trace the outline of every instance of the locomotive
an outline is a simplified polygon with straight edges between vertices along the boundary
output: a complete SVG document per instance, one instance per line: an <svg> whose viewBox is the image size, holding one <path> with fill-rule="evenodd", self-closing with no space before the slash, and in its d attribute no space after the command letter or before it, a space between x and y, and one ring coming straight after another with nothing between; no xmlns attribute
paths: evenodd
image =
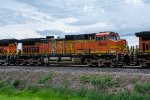
<svg viewBox="0 0 150 100"><path fill-rule="evenodd" d="M124 39L120 39L120 37L118 33L114 32L101 32L97 33L86 34L70 35L65 35L65 38L54 38L54 36L46 36L46 38L33 38L17 40L18 39L6 39L0 40L0 65L44 65L57 64L61 65L66 64L82 64L90 66L109 67L120 67L128 65L132 66L137 65L145 67L149 67L150 65L150 32L142 32L136 33L136 36L139 37L139 48L138 46L129 48L128 45L127 41ZM18 49L18 44L22 43L21 49Z"/></svg>
<svg viewBox="0 0 150 100"><path fill-rule="evenodd" d="M136 36L139 37L139 47L138 51L135 52L137 57L136 56L137 62L137 64L142 66L145 67L150 67L150 32L148 31L144 31L146 32L142 32L136 33Z"/></svg>

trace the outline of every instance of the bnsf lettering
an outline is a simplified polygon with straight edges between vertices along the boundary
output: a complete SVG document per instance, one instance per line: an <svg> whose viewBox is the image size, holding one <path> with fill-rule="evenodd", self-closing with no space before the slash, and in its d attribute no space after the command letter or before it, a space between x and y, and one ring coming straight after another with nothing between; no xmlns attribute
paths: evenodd
<svg viewBox="0 0 150 100"><path fill-rule="evenodd" d="M99 42L98 45L99 46L107 46L107 43L103 43Z"/></svg>

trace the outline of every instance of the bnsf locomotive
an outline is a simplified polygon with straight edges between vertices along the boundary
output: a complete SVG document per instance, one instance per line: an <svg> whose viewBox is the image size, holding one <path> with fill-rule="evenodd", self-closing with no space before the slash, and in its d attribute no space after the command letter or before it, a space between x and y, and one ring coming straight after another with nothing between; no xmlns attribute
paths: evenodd
<svg viewBox="0 0 150 100"><path fill-rule="evenodd" d="M35 38L16 40L18 39L6 39L0 40L0 65L37 65L64 64L84 64L90 66L109 66L113 67L120 66L120 67L128 65L139 65L145 67L146 67L150 66L150 32L144 32L136 33L136 36L140 37L139 38L139 48L138 46L129 48L126 40L124 39L120 39L118 33L112 32L101 32L97 33L86 34L72 35L66 35L65 38L56 38L55 40L54 36L48 36L45 38ZM18 49L18 44L22 43L21 49Z"/></svg>

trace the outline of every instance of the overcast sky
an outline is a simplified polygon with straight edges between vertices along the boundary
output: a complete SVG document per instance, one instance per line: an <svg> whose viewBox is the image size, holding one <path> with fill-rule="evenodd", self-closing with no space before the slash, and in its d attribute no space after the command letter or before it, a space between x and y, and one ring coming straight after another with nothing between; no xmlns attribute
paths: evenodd
<svg viewBox="0 0 150 100"><path fill-rule="evenodd" d="M130 45L134 45L138 43L138 39L134 36L135 32L146 31L150 30L150 0L0 0L0 38L15 38L19 39L23 38L42 37L49 35L59 36L63 37L66 34L77 34L92 33L104 31L114 31L120 33L121 37L127 39Z"/></svg>

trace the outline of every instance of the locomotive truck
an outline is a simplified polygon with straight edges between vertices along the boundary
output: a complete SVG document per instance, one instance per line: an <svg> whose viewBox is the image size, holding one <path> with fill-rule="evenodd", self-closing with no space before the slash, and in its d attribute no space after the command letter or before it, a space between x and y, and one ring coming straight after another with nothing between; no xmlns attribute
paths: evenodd
<svg viewBox="0 0 150 100"><path fill-rule="evenodd" d="M128 45L127 41L124 39L120 39L120 37L118 33L114 32L100 32L98 33L85 34L71 35L65 35L65 38L54 38L54 36L48 36L45 38L33 38L17 40L18 39L6 39L0 40L0 65L43 65L58 64L62 65L63 64L82 64L90 66L109 67L120 67L128 65L134 66L135 65L139 65L145 67L149 67L150 63L150 32L144 32L136 33L136 36L139 37L139 48L138 46L129 48ZM18 51L17 45L21 43L22 45L22 49Z"/></svg>

